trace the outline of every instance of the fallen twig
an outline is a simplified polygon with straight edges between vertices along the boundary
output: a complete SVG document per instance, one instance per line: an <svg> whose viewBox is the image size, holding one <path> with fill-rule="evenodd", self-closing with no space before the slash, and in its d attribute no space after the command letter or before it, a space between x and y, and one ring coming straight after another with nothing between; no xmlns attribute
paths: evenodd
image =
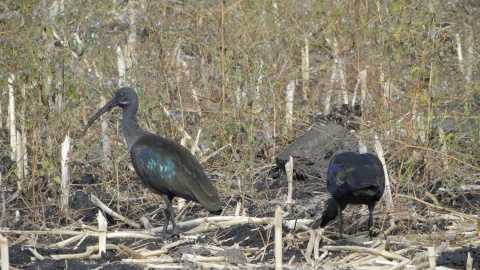
<svg viewBox="0 0 480 270"><path fill-rule="evenodd" d="M96 196L92 194L91 196L90 194L91 200L96 206L100 208L107 214L113 217L117 220L119 220L123 221L130 226L136 228L136 229L140 229L141 227L141 225L127 218L122 216L111 209L101 202Z"/></svg>
<svg viewBox="0 0 480 270"><path fill-rule="evenodd" d="M28 248L28 249L35 257L36 258L39 260L44 260L45 258L45 257L38 253L36 249L32 248Z"/></svg>
<svg viewBox="0 0 480 270"><path fill-rule="evenodd" d="M46 247L51 248L62 248L70 244L71 243L78 241L86 237L87 237L87 233L82 233L64 240L60 242L52 244Z"/></svg>
<svg viewBox="0 0 480 270"><path fill-rule="evenodd" d="M158 265L146 263L145 266L148 269L185 269L185 266L181 265L172 265L164 264Z"/></svg>
<svg viewBox="0 0 480 270"><path fill-rule="evenodd" d="M407 260L407 258L397 254L389 252L385 250L369 248L354 246L324 246L323 248L328 250L331 251L346 251L359 252L363 252L370 253L376 255L380 255L384 257L389 259L403 261L403 260Z"/></svg>
<svg viewBox="0 0 480 270"><path fill-rule="evenodd" d="M50 255L51 258L55 260L59 260L80 259L100 259L101 255L98 254L94 255L90 255L94 252L96 252L100 250L99 244L95 246L91 246L87 247L86 251L82 253L70 254L62 254ZM105 246L107 250L115 250L127 253L128 254L133 257L140 258L142 258L142 255L124 246L120 246L113 244L106 244L106 246Z"/></svg>
<svg viewBox="0 0 480 270"><path fill-rule="evenodd" d="M205 162L216 155L217 155L217 153L221 151L227 147L231 146L231 144L227 144L223 146L209 155L205 157L201 160L198 162L201 163L201 164Z"/></svg>
<svg viewBox="0 0 480 270"><path fill-rule="evenodd" d="M81 231L77 231L61 230L54 229L52 230L44 230L46 231L38 230L31 231L11 230L0 230L0 233L7 234L17 234L22 235L26 234L41 235L64 235L62 236L71 235L75 236L80 235L84 235L92 237L98 237L98 232L90 232L86 233ZM107 239L128 238L154 239L161 237L152 235L152 233L141 231L127 231L123 232L107 232Z"/></svg>
<svg viewBox="0 0 480 270"><path fill-rule="evenodd" d="M51 258L55 260L59 260L78 259L86 259L91 258L91 254L95 251L95 248L93 247L87 247L86 251L82 253L70 254L62 254L50 255ZM96 256L98 255L93 255Z"/></svg>
<svg viewBox="0 0 480 270"><path fill-rule="evenodd" d="M196 255L188 254L183 254L182 259L182 260L186 260L191 262L194 263L202 268L207 269L222 269L227 268L223 265L219 264L216 263L220 262L224 262L226 261L225 257L221 256L213 257L208 257Z"/></svg>
<svg viewBox="0 0 480 270"><path fill-rule="evenodd" d="M186 253L182 255L182 260L186 260L194 262L221 262L226 261L225 257L223 256L209 257L197 255L189 254Z"/></svg>
<svg viewBox="0 0 480 270"><path fill-rule="evenodd" d="M313 263L311 257L313 251L315 246L316 235L314 230L309 230L310 237L309 240L306 251L304 256L308 265L312 265Z"/></svg>
<svg viewBox="0 0 480 270"><path fill-rule="evenodd" d="M156 256L167 253L169 250L182 244L191 240L186 239L182 239L175 242L168 244L162 246L161 249L157 250L142 252L140 254L145 257Z"/></svg>
<svg viewBox="0 0 480 270"><path fill-rule="evenodd" d="M402 261L401 262L394 266L388 269L390 270L394 270L399 269L408 264L412 261L408 259Z"/></svg>
<svg viewBox="0 0 480 270"><path fill-rule="evenodd" d="M178 259L174 259L168 256L164 257L166 258L155 258L137 259L122 259L122 262L128 263L141 264L145 264L149 263L154 264L159 264L172 263L179 262L179 260Z"/></svg>
<svg viewBox="0 0 480 270"><path fill-rule="evenodd" d="M119 250L118 250L120 255L120 253L125 253L129 255L131 258L136 259L143 259L147 258L143 255L122 244L118 244Z"/></svg>

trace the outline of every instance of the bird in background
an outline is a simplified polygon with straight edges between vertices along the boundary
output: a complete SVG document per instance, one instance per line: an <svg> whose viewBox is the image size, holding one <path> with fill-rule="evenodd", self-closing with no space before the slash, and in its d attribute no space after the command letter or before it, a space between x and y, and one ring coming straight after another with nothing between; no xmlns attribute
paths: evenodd
<svg viewBox="0 0 480 270"><path fill-rule="evenodd" d="M89 119L84 132L103 114L117 106L122 109L122 130L129 149L132 163L137 174L145 186L155 193L163 197L166 205L165 214L165 220L162 235L165 239L167 235L167 228L170 220L172 223L172 236L178 236L180 232L176 224L171 202L174 197L180 197L200 204L213 214L220 214L222 210L221 202L217 191L197 160L189 150L176 142L167 138L154 134L141 128L136 115L139 107L138 96L134 89L126 87L117 90L112 98Z"/></svg>
<svg viewBox="0 0 480 270"><path fill-rule="evenodd" d="M342 212L348 204L367 204L369 211L369 217L368 222L369 236L372 237L373 217L373 212L375 205L382 197L385 189L385 177L382 164L378 157L370 153L363 153L359 154L352 152L344 152L333 156L329 164L327 175L327 189L332 197L327 200L322 216L320 227L323 228L332 220L339 216L339 226L340 234L343 235L343 223Z"/></svg>

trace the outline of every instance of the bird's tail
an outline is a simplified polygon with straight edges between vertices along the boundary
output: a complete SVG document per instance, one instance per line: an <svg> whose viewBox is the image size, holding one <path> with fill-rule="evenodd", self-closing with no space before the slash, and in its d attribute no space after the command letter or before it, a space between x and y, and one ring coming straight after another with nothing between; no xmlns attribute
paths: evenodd
<svg viewBox="0 0 480 270"><path fill-rule="evenodd" d="M211 214L220 215L222 213L223 209L221 208L218 210L210 211Z"/></svg>
<svg viewBox="0 0 480 270"><path fill-rule="evenodd" d="M352 194L357 197L368 197L375 196L378 192L379 188L376 186L373 185L371 186L353 191L353 193Z"/></svg>

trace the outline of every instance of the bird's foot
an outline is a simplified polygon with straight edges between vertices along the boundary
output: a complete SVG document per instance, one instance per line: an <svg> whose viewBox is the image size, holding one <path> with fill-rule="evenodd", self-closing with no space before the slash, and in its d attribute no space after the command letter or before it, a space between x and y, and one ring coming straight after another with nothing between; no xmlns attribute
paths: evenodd
<svg viewBox="0 0 480 270"><path fill-rule="evenodd" d="M182 232L178 229L174 229L171 233L163 232L161 236L162 236L163 239L167 239L180 238L180 233Z"/></svg>
<svg viewBox="0 0 480 270"><path fill-rule="evenodd" d="M164 239L168 239L179 238L180 236L180 234L178 233L171 232L173 233L168 233L162 234L162 238Z"/></svg>
<svg viewBox="0 0 480 270"><path fill-rule="evenodd" d="M374 238L378 236L381 232L382 231L378 228L372 227L369 231L369 236L370 238Z"/></svg>

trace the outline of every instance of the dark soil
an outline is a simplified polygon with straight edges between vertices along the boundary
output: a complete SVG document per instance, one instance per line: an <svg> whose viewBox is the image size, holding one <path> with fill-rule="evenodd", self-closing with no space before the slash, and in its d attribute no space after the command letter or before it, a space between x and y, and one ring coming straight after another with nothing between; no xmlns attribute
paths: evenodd
<svg viewBox="0 0 480 270"><path fill-rule="evenodd" d="M437 262L437 266L443 266L455 269L463 269L465 268L468 256L468 252L473 259L473 268L477 270L480 266L480 247L476 246L478 247L464 248L458 249L454 251L448 251L443 253L438 257Z"/></svg>

